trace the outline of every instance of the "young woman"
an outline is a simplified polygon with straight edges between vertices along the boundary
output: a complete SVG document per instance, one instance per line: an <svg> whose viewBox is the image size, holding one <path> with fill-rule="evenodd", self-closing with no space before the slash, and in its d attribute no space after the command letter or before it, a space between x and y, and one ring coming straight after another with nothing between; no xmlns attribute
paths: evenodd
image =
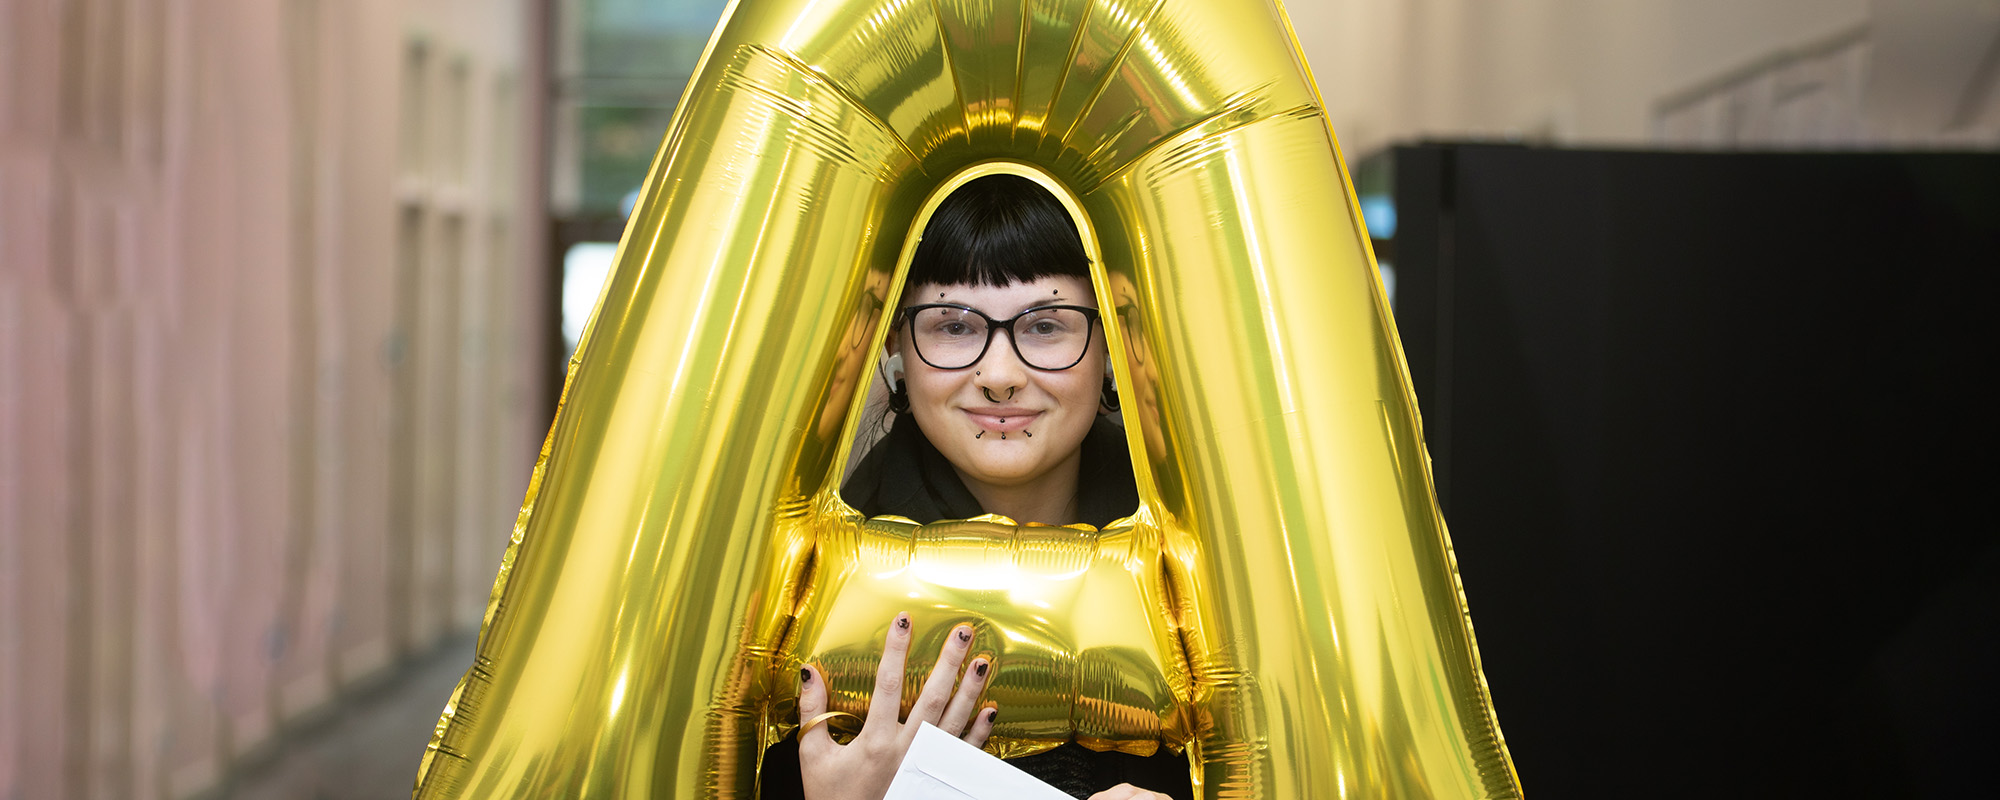
<svg viewBox="0 0 2000 800"><path fill-rule="evenodd" d="M887 347L892 425L842 488L845 500L868 516L895 514L923 523L995 513L1022 523L1107 525L1137 509L1137 491L1122 429L1103 417L1118 406L1086 252L1071 216L1043 187L1016 175L993 175L969 181L938 206L914 255ZM976 745L984 742L1002 709L975 706L992 666L981 657L965 663L972 646L972 628L960 627L947 642L907 721L898 720L901 678L911 634L904 614L891 623L870 711L859 736L847 746L835 744L823 726L805 731L800 741L771 748L763 766L764 796L835 800L881 797L922 721L928 721ZM1071 743L1012 763L1078 798L1191 798L1186 760L1164 749L1152 757L1096 752ZM800 720L811 720L827 707L825 679L810 665L801 674Z"/></svg>

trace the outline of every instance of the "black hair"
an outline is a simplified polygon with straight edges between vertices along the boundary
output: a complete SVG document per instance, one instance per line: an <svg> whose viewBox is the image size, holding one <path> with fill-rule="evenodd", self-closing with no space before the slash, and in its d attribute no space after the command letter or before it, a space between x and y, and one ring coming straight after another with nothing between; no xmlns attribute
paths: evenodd
<svg viewBox="0 0 2000 800"><path fill-rule="evenodd" d="M1024 176L996 174L973 179L952 192L935 210L913 255L907 286L924 284L1006 286L1057 275L1089 279L1089 262L1075 222L1065 207L1045 188Z"/></svg>

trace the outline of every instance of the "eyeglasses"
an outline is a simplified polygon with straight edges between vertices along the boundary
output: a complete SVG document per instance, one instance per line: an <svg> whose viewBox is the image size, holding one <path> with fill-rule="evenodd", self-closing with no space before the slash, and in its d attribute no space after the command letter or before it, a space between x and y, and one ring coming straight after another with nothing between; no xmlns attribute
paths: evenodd
<svg viewBox="0 0 2000 800"><path fill-rule="evenodd" d="M928 304L906 307L902 312L903 320L911 325L911 341L920 359L933 368L947 370L966 369L979 361L988 350L994 333L1005 328L1016 353L1024 364L1042 371L1064 371L1081 362L1087 352L1099 314L1097 309L1079 306L1053 305L1030 308L1007 320L996 320L975 309L952 304Z"/></svg>

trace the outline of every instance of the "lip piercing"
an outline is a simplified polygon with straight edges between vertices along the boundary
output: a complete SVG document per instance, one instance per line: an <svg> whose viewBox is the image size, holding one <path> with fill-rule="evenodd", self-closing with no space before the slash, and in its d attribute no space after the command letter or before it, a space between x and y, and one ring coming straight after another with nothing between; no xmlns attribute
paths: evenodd
<svg viewBox="0 0 2000 800"><path fill-rule="evenodd" d="M975 434L975 439L983 438L983 430Z"/></svg>

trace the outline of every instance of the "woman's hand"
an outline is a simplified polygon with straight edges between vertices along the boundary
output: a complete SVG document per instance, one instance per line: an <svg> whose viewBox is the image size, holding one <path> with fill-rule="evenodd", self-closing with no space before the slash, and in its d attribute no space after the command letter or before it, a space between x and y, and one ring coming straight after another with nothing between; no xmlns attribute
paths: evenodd
<svg viewBox="0 0 2000 800"><path fill-rule="evenodd" d="M1089 800L1172 800L1168 795L1147 791L1128 784L1122 783L1107 790L1093 794Z"/></svg>
<svg viewBox="0 0 2000 800"><path fill-rule="evenodd" d="M990 735L998 710L988 706L974 716L975 704L986 685L992 665L985 657L973 659L962 680L958 680L974 637L971 625L959 625L947 637L939 658L924 685L906 723L899 718L905 662L912 636L909 614L901 612L890 626L868 713L860 733L845 747L834 742L825 725L817 725L801 734L798 752L806 800L877 800L884 795L900 763L923 722L929 722L977 747ZM802 725L826 711L828 701L825 678L813 665L802 668L799 707Z"/></svg>

